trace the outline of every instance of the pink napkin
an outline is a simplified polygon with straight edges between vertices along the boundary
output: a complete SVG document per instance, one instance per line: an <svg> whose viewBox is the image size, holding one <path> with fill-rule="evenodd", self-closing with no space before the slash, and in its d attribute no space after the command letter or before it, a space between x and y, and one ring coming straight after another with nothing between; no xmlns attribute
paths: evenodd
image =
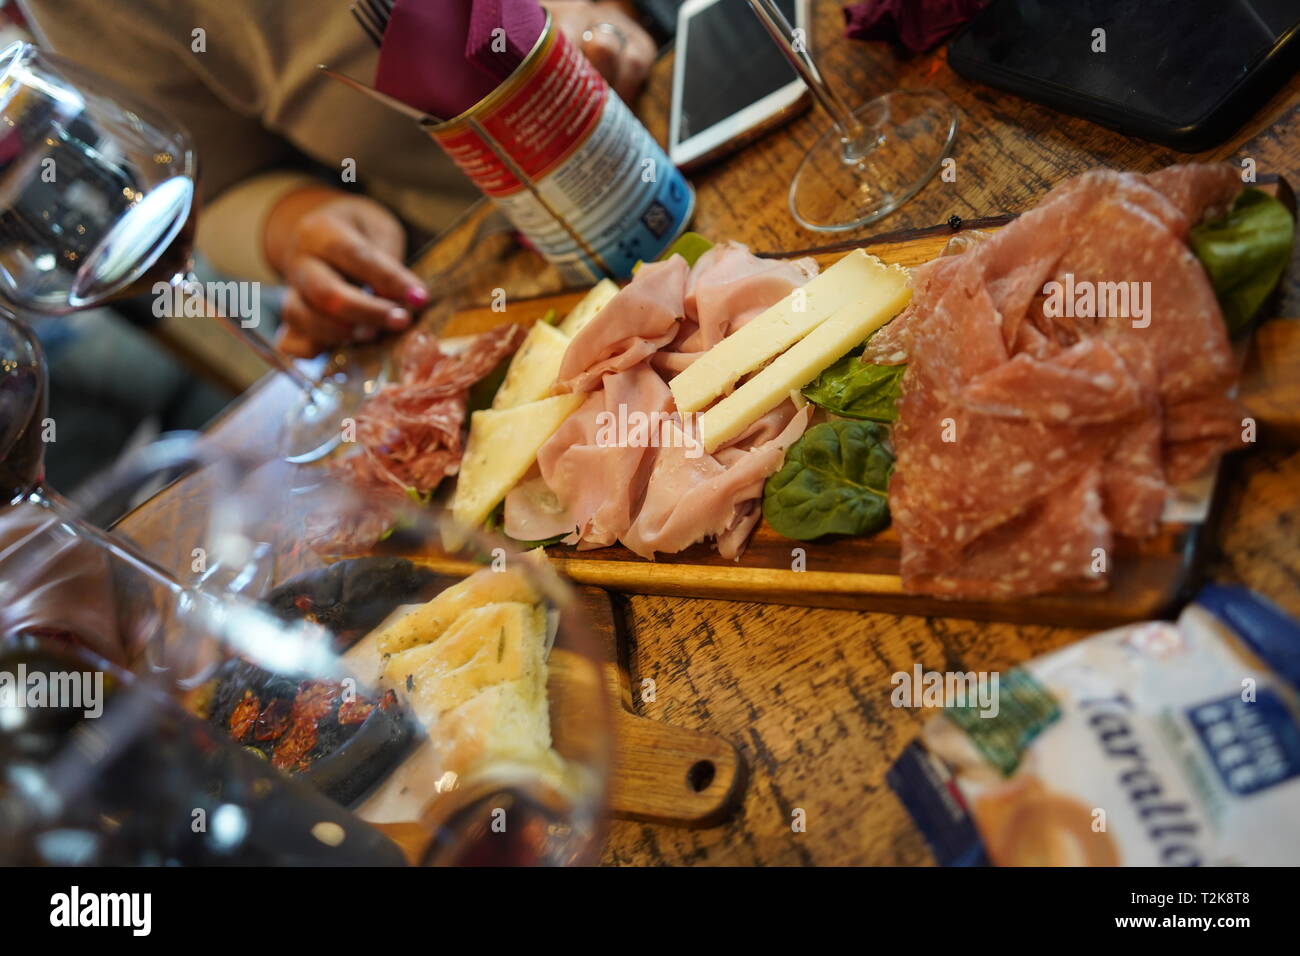
<svg viewBox="0 0 1300 956"><path fill-rule="evenodd" d="M471 0L396 0L380 51L375 83L378 90L427 113L446 119L459 115L490 93L499 83L498 78L465 61L465 50L471 11Z"/></svg>
<svg viewBox="0 0 1300 956"><path fill-rule="evenodd" d="M465 50L466 59L504 80L524 61L545 26L545 14L536 0L473 0L470 27ZM502 31L498 38L495 32L499 27Z"/></svg>
<svg viewBox="0 0 1300 956"><path fill-rule="evenodd" d="M396 0L381 47L375 85L378 90L434 116L447 119L463 113L493 91L522 62L542 31L545 15L536 0ZM504 33L493 34L499 27Z"/></svg>
<svg viewBox="0 0 1300 956"><path fill-rule="evenodd" d="M936 45L971 19L982 9L984 0L862 0L843 9L847 36L853 39L897 41L913 53L921 53Z"/></svg>

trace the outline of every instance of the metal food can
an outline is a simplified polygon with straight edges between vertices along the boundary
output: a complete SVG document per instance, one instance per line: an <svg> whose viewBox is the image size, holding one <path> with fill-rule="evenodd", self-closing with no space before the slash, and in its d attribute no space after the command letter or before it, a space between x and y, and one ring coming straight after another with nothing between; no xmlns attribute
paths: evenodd
<svg viewBox="0 0 1300 956"><path fill-rule="evenodd" d="M545 26L532 50L510 77L475 106L450 121L423 124L434 140L483 192L499 206L528 242L559 270L568 284L589 284L603 277L628 278L638 260L654 261L686 228L694 209L694 192L663 150L578 49L557 29L548 11Z"/></svg>

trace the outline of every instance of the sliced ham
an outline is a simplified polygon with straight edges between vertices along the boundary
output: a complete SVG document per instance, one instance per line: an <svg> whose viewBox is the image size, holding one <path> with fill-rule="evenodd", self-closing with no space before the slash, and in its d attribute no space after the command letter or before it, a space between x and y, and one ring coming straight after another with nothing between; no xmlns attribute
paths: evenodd
<svg viewBox="0 0 1300 956"><path fill-rule="evenodd" d="M505 502L503 531L515 540L529 542L550 540L559 537L567 537L575 532L577 523L566 507L541 476L538 469L534 467L517 486L508 493Z"/></svg>
<svg viewBox="0 0 1300 956"><path fill-rule="evenodd" d="M808 258L791 261L754 257L743 244L731 242L713 246L699 258L689 275L684 303L684 318L675 339L654 356L652 364L669 378L683 370L698 356L809 281L819 272L815 260Z"/></svg>
<svg viewBox="0 0 1300 956"><path fill-rule="evenodd" d="M610 546L618 540L643 557L676 552L710 538L723 556L738 557L760 516L763 481L781 466L785 448L802 434L810 412L796 412L792 402L783 403L713 455L705 455L693 420L678 417L666 381L704 351L809 280L817 271L811 259L793 263L759 259L736 243L709 249L689 271L680 257L641 267L634 278L571 343L560 368L558 390L590 393L586 401L540 448L537 471L506 496L504 529L513 539L535 541L566 534L565 542L581 549ZM613 435L602 423L634 420L659 416L651 436Z"/></svg>
<svg viewBox="0 0 1300 956"><path fill-rule="evenodd" d="M667 446L657 448L644 498L636 519L621 540L631 551L651 560L656 552L675 553L707 538L716 538L719 552L726 558L737 558L762 512L758 505L765 479L782 466L785 449L803 433L812 410L808 408L794 414L779 434L747 450L736 449L723 459L703 452L697 440L691 441L678 426L672 425L673 439Z"/></svg>
<svg viewBox="0 0 1300 956"><path fill-rule="evenodd" d="M685 297L685 314L697 324L697 332L683 350L695 352L707 350L791 293L818 273L816 261L808 258L797 260L762 259L752 255L744 245L730 242L713 246L701 256L691 271Z"/></svg>
<svg viewBox="0 0 1300 956"><path fill-rule="evenodd" d="M637 414L666 416L672 409L672 398L666 383L646 362L623 371L605 375L602 388L590 394L585 403L543 444L538 454L538 474L565 509L548 517L538 514L536 489L515 489L506 498L504 531L519 540L539 540L553 535L535 535L539 527L572 530L565 543L585 549L611 546L628 529L636 515L653 460L649 443L639 446L620 444L610 438L608 423Z"/></svg>
<svg viewBox="0 0 1300 956"><path fill-rule="evenodd" d="M604 374L631 369L675 339L683 313L689 267L681 256L675 255L665 261L643 264L632 279L571 341L564 355L557 377L557 390L561 392L589 392L599 388Z"/></svg>

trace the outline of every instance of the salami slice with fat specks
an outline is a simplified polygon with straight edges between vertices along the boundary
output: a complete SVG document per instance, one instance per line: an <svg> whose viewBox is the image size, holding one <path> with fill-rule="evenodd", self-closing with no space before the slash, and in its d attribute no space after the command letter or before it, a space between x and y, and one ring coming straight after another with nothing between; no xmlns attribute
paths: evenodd
<svg viewBox="0 0 1300 956"><path fill-rule="evenodd" d="M524 336L524 328L512 323L477 336L467 347L454 353L444 350L433 335L417 331L399 348L397 380L384 386L364 404L356 416L355 449L331 463L331 472L367 493L364 499L372 514L333 518L323 515L310 531L314 546L319 549L365 547L372 545L391 523L388 519L405 500L409 490L424 496L433 491L444 478L457 473L463 452L463 436L470 388L518 348Z"/></svg>
<svg viewBox="0 0 1300 956"><path fill-rule="evenodd" d="M1227 207L1242 185L1228 166L1178 166L1147 176L1097 169L1053 189L1038 207L957 255L918 269L912 302L901 317L871 341L863 360L907 364L893 439L898 459L890 488L891 511L901 539L903 586L913 592L968 599L1008 598L1070 587L1103 587L1114 535L1144 538L1154 533L1171 483L1197 474L1240 440L1241 408L1229 397L1236 369L1222 316L1207 276L1184 240L1194 223Z"/></svg>

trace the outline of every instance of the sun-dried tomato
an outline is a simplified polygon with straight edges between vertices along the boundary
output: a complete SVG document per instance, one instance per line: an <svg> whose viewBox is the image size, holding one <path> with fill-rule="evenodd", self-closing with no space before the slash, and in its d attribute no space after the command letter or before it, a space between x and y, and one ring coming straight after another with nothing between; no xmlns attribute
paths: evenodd
<svg viewBox="0 0 1300 956"><path fill-rule="evenodd" d="M328 681L302 681L298 687L298 692L293 702L289 720L290 726L281 738L274 751L272 762L278 769L302 771L308 768L310 760L306 759L318 740L318 723L334 711L341 689L340 683Z"/></svg>
<svg viewBox="0 0 1300 956"><path fill-rule="evenodd" d="M340 725L361 724L372 713L376 705L359 697L344 701L340 706L338 713L338 721Z"/></svg>
<svg viewBox="0 0 1300 956"><path fill-rule="evenodd" d="M255 723L261 710L260 700L250 691L246 689L243 696L230 715L229 724L232 737L236 740L242 740Z"/></svg>
<svg viewBox="0 0 1300 956"><path fill-rule="evenodd" d="M274 698L258 716L254 733L254 738L259 741L267 741L279 738L288 727L291 719L292 705L287 698Z"/></svg>
<svg viewBox="0 0 1300 956"><path fill-rule="evenodd" d="M327 681L304 681L299 684L299 689L293 705L295 722L300 713L310 717L315 723L327 716L334 710L337 699L340 695L341 687L338 683Z"/></svg>
<svg viewBox="0 0 1300 956"><path fill-rule="evenodd" d="M317 742L317 727L315 722L310 720L296 720L276 745L271 762L277 769L286 770L294 769L299 770L305 769L309 762L305 759Z"/></svg>

